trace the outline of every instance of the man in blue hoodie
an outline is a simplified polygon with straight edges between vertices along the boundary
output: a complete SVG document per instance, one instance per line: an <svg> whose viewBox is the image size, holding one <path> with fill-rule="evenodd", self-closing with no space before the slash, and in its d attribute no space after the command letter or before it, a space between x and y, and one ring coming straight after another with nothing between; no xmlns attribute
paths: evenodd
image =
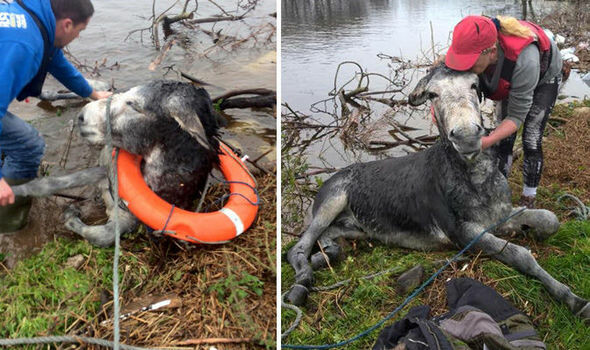
<svg viewBox="0 0 590 350"><path fill-rule="evenodd" d="M23 100L28 97L39 95L47 73L51 74L69 89L82 97L97 99L109 97L111 93L104 91L94 91L78 70L66 60L61 49L77 38L80 32L85 29L94 11L90 0L0 0L0 155L0 233L20 230L26 223L31 201L25 198L15 198L10 186L26 182L36 177L45 146L43 139L36 129L16 116L7 111L9 105L14 99Z"/></svg>

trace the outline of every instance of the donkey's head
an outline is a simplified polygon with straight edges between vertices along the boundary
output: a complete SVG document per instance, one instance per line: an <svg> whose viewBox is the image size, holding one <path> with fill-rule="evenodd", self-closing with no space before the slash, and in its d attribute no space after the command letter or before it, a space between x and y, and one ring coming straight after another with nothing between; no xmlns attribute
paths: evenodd
<svg viewBox="0 0 590 350"><path fill-rule="evenodd" d="M441 138L449 140L455 149L463 159L472 160L481 152L481 138L485 132L480 111L478 77L474 73L454 71L442 65L433 68L426 76L422 78L409 96L409 103L414 106L421 105L427 100L431 100L438 129Z"/></svg>
<svg viewBox="0 0 590 350"><path fill-rule="evenodd" d="M212 137L217 135L218 125L208 93L203 89L199 89L190 84L173 81L157 80L144 85L134 87L124 92L113 95L108 110L112 132L112 141L114 146L127 150L133 153L145 156L156 144L179 143L186 148L193 144L195 148L201 146L206 149L215 152L217 148L217 143L212 141ZM92 144L102 144L106 143L107 117L107 100L100 100L89 103L83 108L78 116L77 121L82 136Z"/></svg>

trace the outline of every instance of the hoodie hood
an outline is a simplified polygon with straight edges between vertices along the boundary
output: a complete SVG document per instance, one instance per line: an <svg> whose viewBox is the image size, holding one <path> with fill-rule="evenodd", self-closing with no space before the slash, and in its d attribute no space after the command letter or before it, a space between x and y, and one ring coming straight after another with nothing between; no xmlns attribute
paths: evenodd
<svg viewBox="0 0 590 350"><path fill-rule="evenodd" d="M55 38L56 20L52 10L51 4L50 0L21 0L29 9L37 15L41 22L45 25L51 46L52 48L54 43Z"/></svg>

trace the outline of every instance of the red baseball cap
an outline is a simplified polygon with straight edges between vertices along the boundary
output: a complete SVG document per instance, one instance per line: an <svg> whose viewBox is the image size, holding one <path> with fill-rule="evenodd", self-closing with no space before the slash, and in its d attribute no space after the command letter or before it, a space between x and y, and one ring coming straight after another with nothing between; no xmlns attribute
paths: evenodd
<svg viewBox="0 0 590 350"><path fill-rule="evenodd" d="M497 30L495 25L490 18L482 16L467 16L456 25L453 31L453 36L451 46L447 52L445 62L448 67L456 70L463 71L469 70L474 65L482 51L492 46L497 40Z"/></svg>

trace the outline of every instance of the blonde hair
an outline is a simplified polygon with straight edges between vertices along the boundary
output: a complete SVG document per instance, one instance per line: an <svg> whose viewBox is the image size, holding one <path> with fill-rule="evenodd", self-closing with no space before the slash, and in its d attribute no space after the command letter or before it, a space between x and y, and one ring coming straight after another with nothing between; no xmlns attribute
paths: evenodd
<svg viewBox="0 0 590 350"><path fill-rule="evenodd" d="M497 16L497 18L500 23L500 32L503 34L516 36L524 38L532 37L536 37L533 31L529 28L521 24L516 18L508 16Z"/></svg>

